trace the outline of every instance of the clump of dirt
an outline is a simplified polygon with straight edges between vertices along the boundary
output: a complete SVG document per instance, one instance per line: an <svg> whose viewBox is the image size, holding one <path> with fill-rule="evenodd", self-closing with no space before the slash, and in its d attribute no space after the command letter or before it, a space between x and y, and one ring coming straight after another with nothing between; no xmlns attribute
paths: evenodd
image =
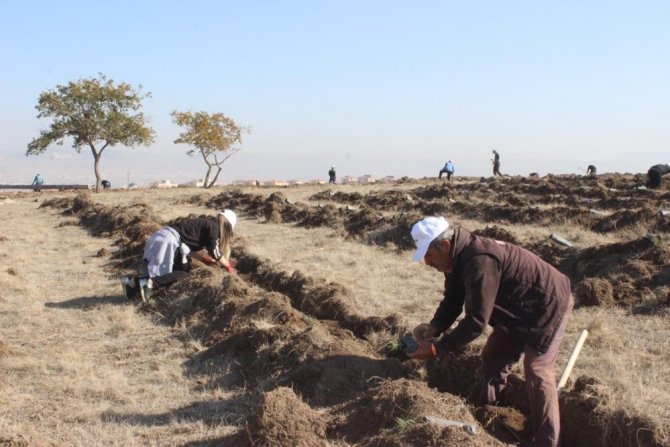
<svg viewBox="0 0 670 447"><path fill-rule="evenodd" d="M68 209L72 207L72 198L68 197L63 198L56 198L48 199L44 201L40 204L39 208L46 207L62 210Z"/></svg>
<svg viewBox="0 0 670 447"><path fill-rule="evenodd" d="M339 192L333 192L329 189L315 194L309 197L309 200L314 201L332 201L353 204L357 204L361 202L363 198L362 194L355 192L351 193Z"/></svg>
<svg viewBox="0 0 670 447"><path fill-rule="evenodd" d="M364 446L414 446L439 445L488 446L505 445L481 430L474 436L469 434L461 427L443 427L429 422L424 418L430 417L461 421L476 426L478 425L465 402L461 399L453 395L441 393L429 387L424 383L406 379L381 381L379 385L371 389L355 403L354 411L341 418L333 430L339 437L350 440Z"/></svg>
<svg viewBox="0 0 670 447"><path fill-rule="evenodd" d="M326 440L326 430L329 420L328 415L312 409L298 397L292 389L287 387L281 387L262 395L255 414L249 419L249 433L253 445L282 447L287 446L328 446L329 444Z"/></svg>
<svg viewBox="0 0 670 447"><path fill-rule="evenodd" d="M482 403L482 391L483 387L479 372L481 365L481 348L471 344L466 346L461 350L449 352L441 357L438 361L433 361L428 364L428 383L431 387L435 387L439 390L464 397L471 401Z"/></svg>
<svg viewBox="0 0 670 447"><path fill-rule="evenodd" d="M15 268L11 267L10 267L6 269L6 273L12 276L17 276L19 275L17 270Z"/></svg>
<svg viewBox="0 0 670 447"><path fill-rule="evenodd" d="M366 233L364 238L368 243L381 246L385 246L392 243L399 250L411 250L415 248L414 242L411 236L411 228L416 222L423 218L423 215L416 213L402 213L391 216L380 223L376 229L371 230Z"/></svg>
<svg viewBox="0 0 670 447"><path fill-rule="evenodd" d="M472 234L473 234L485 237L510 243L517 245L521 245L519 240L510 232L500 227L494 225L492 226L487 226L486 228L473 231Z"/></svg>
<svg viewBox="0 0 670 447"><path fill-rule="evenodd" d="M617 408L616 403L611 401L607 387L596 378L583 376L578 378L572 390L563 393L560 400L561 410L561 433L563 445L611 446L616 447L638 446L659 447L667 446L667 439L652 420L648 418L632 415Z"/></svg>
<svg viewBox="0 0 670 447"><path fill-rule="evenodd" d="M532 437L532 427L530 421L524 414L514 407L502 406L485 405L475 410L475 415L483 427L493 434L499 439L508 442L516 444L517 441L522 440L527 444Z"/></svg>
<svg viewBox="0 0 670 447"><path fill-rule="evenodd" d="M579 304L583 306L600 306L605 307L615 305L614 290L610 282L604 279L598 278L586 278L578 284L575 293Z"/></svg>
<svg viewBox="0 0 670 447"><path fill-rule="evenodd" d="M201 205L207 202L211 197L209 194L204 193L200 193L189 197L181 197L175 200L174 203L176 205L183 205L185 204L190 205Z"/></svg>
<svg viewBox="0 0 670 447"><path fill-rule="evenodd" d="M360 236L369 231L373 230L384 220L384 216L379 212L367 207L366 207L353 214L345 224L345 228L348 233L354 236Z"/></svg>
<svg viewBox="0 0 670 447"><path fill-rule="evenodd" d="M667 262L670 249L663 244L656 244L643 237L634 241L591 247L581 250L562 263L561 270L566 273L577 287L585 293L585 304L596 305L597 298L608 299L607 292L600 287L595 288L593 282L588 282L582 289L579 284L587 278L597 278L605 280L611 284L614 300L617 304L625 306L645 306L646 295L654 295L656 302L662 303L670 285L670 276L667 272ZM605 295L600 294L604 291Z"/></svg>
<svg viewBox="0 0 670 447"><path fill-rule="evenodd" d="M108 255L109 254L107 250L108 249L102 248L96 253L95 257L104 257Z"/></svg>
<svg viewBox="0 0 670 447"><path fill-rule="evenodd" d="M4 242L10 240L5 236L0 235L0 242Z"/></svg>

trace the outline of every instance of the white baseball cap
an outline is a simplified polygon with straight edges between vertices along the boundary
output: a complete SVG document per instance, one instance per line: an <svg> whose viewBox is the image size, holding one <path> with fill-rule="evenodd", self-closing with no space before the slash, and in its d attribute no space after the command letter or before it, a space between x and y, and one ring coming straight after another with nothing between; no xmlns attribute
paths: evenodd
<svg viewBox="0 0 670 447"><path fill-rule="evenodd" d="M233 230L235 226L237 221L237 217L235 213L232 210L228 209L224 209L224 210L219 212L218 214L223 215L226 219L230 223Z"/></svg>
<svg viewBox="0 0 670 447"><path fill-rule="evenodd" d="M449 224L444 217L427 217L414 224L411 230L411 235L416 245L417 249L413 257L413 261L419 261L423 259L428 249L431 242L438 236L449 228Z"/></svg>

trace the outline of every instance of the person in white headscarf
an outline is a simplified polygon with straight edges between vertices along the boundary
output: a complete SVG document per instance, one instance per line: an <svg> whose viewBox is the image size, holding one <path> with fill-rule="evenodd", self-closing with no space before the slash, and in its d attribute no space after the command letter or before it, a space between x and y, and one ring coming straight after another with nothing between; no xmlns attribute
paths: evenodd
<svg viewBox="0 0 670 447"><path fill-rule="evenodd" d="M154 288L171 284L187 273L190 269L191 256L209 265L217 265L231 273L237 273L230 261L232 235L238 217L232 210L226 209L217 214L215 219L203 217L183 220L169 226L165 226L153 234L145 244L143 259L139 269L141 273L136 277L125 276L121 280L126 298L132 299L140 295L143 301L147 300ZM208 255L196 253L203 249L207 251Z"/></svg>

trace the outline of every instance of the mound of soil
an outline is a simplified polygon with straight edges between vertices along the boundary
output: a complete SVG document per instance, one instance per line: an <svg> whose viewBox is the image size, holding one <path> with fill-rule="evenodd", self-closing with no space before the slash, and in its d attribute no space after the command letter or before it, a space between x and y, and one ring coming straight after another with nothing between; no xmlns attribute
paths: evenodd
<svg viewBox="0 0 670 447"><path fill-rule="evenodd" d="M481 430L474 436L469 434L461 427L443 427L427 422L426 416L458 421L479 426L464 401L453 395L441 393L429 387L424 383L406 379L384 381L367 392L365 396L355 403L353 411L340 419L338 425L333 430L338 436L359 443L363 446L417 446L433 445L496 446L505 445ZM376 431L377 435L369 436Z"/></svg>
<svg viewBox="0 0 670 447"><path fill-rule="evenodd" d="M590 377L583 376L578 378L573 389L561 396L561 426L562 441L564 445L604 446L621 447L635 446L656 447L666 447L668 439L650 419L629 414L619 409L614 402L609 402L608 393L605 386L597 379Z"/></svg>
<svg viewBox="0 0 670 447"><path fill-rule="evenodd" d="M615 304L614 294L614 290L609 281L599 278L586 278L578 284L575 292L578 304L585 306L601 306L605 307Z"/></svg>
<svg viewBox="0 0 670 447"><path fill-rule="evenodd" d="M511 243L517 245L521 245L520 242L513 234L506 230L497 226L493 225L494 226L487 226L486 228L473 231L472 234L478 235L492 239L506 242Z"/></svg>
<svg viewBox="0 0 670 447"><path fill-rule="evenodd" d="M326 447L330 444L326 440L326 430L329 420L328 415L312 409L298 397L292 389L287 387L280 387L262 396L255 414L249 418L249 430L253 445L282 447L291 446L317 447L322 446Z"/></svg>
<svg viewBox="0 0 670 447"><path fill-rule="evenodd" d="M667 263L670 250L667 246L652 242L644 237L633 241L586 248L571 257L562 264L561 270L566 273L577 286L578 294L582 294L585 305L594 305L609 304L609 288L601 282L594 283L593 279L598 278L611 284L613 299L616 304L628 306L646 306L645 301L652 297L654 302L664 303L670 286L670 276ZM579 284L586 281L583 287Z"/></svg>

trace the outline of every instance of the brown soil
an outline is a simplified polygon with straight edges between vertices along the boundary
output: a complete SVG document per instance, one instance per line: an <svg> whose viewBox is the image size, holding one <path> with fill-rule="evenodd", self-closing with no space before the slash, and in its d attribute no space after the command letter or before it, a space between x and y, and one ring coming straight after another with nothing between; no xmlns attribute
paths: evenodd
<svg viewBox="0 0 670 447"><path fill-rule="evenodd" d="M299 398L291 388L281 387L262 395L256 413L249 418L249 429L253 444L261 446L301 446L310 447L327 446L326 437L326 430L329 418L327 414L324 414L313 409Z"/></svg>
<svg viewBox="0 0 670 447"><path fill-rule="evenodd" d="M612 306L615 302L613 288L610 282L599 278L586 278L577 286L575 295L579 304L583 306Z"/></svg>
<svg viewBox="0 0 670 447"><path fill-rule="evenodd" d="M615 447L642 446L662 446L667 445L654 428L654 424L650 420L631 416L622 411L610 412L602 410L603 404L608 400L604 385L594 378L590 377L580 377L576 382L572 390L562 395L561 402L562 432L562 442L566 445L598 446L603 445Z"/></svg>

